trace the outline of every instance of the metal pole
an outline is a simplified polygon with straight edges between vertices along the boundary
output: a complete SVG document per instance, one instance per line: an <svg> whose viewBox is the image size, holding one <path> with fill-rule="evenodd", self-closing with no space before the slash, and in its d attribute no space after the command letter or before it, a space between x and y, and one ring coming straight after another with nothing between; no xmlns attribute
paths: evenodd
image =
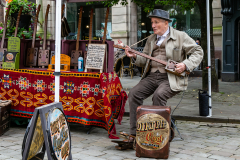
<svg viewBox="0 0 240 160"><path fill-rule="evenodd" d="M62 0L56 0L56 22L55 29L56 27L55 38L55 73L60 73L60 62L61 46L61 12L62 4ZM60 76L59 74L55 74L55 102L59 102L59 92L60 80Z"/></svg>
<svg viewBox="0 0 240 160"><path fill-rule="evenodd" d="M207 11L207 44L208 60L208 82L209 98L209 113L208 117L211 117L212 115L212 108L211 93L211 60L210 45L210 16L209 5L210 7L209 2L211 0L206 0L207 8L206 7Z"/></svg>
<svg viewBox="0 0 240 160"><path fill-rule="evenodd" d="M64 17L67 18L67 1L65 1L64 4L65 4ZM64 37L64 40L68 39L66 38L68 37Z"/></svg>

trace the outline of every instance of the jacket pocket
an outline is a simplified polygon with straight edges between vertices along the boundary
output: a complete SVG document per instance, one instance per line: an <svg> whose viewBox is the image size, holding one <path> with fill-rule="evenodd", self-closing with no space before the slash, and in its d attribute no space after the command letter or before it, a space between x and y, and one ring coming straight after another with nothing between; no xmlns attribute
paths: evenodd
<svg viewBox="0 0 240 160"><path fill-rule="evenodd" d="M173 60L179 62L180 62L181 54L181 49L177 48L174 48L173 51Z"/></svg>

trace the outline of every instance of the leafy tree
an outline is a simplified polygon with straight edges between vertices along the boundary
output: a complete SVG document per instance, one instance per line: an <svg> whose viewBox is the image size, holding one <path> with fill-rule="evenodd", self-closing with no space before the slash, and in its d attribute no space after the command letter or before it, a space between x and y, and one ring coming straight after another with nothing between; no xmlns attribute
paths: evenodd
<svg viewBox="0 0 240 160"><path fill-rule="evenodd" d="M169 5L174 4L178 6L184 11L185 10L189 10L193 8L195 3L198 5L200 11L201 23L201 45L203 49L204 53L203 63L202 78L202 85L204 90L208 90L208 70L205 68L208 66L207 47L207 17L206 4L206 0L205 0L109 0L100 2L106 6L110 7L117 4L126 5L128 4L128 1L134 2L135 3L143 8L145 12L148 12L154 9L155 4L165 5ZM215 60L213 36L213 20L212 5L212 1L214 0L209 0L210 8L210 38L211 58L211 87L212 91L217 92L219 91L218 83L218 79L215 68ZM89 2L89 4L95 3L93 2Z"/></svg>

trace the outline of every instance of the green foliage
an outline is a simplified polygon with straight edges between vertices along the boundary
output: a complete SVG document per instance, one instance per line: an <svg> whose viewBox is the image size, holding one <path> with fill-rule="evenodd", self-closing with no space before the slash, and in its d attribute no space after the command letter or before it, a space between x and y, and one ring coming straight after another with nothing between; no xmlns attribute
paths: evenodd
<svg viewBox="0 0 240 160"><path fill-rule="evenodd" d="M13 0L11 1L7 4L12 6L11 7L9 14L11 15L13 13L17 13L19 12L21 5L23 8L22 13L23 15L27 14L31 14L32 11L36 8L36 4L28 1L29 0Z"/></svg>
<svg viewBox="0 0 240 160"><path fill-rule="evenodd" d="M4 33L3 32L3 24L4 23L0 22L0 34Z"/></svg>
<svg viewBox="0 0 240 160"><path fill-rule="evenodd" d="M156 0L155 4L156 2L156 4L165 5L173 5L177 6L183 10L181 11L187 11L192 9L193 7L194 9L195 2L196 4L195 0L175 0L177 1L169 0Z"/></svg>
<svg viewBox="0 0 240 160"><path fill-rule="evenodd" d="M30 27L29 31L25 30L27 29L22 28L18 28L17 37L19 37L21 39L32 39L33 37L32 38L33 33L33 29L32 31ZM8 27L6 33L5 37L7 38L12 37L14 37L15 29L17 27ZM3 28L1 30L1 23L0 25L0 38L2 38ZM36 35L36 39L41 39L41 38L37 33Z"/></svg>
<svg viewBox="0 0 240 160"><path fill-rule="evenodd" d="M137 4L138 6L143 7L143 8L145 12L149 12L153 10L155 5L175 5L182 9L182 11L189 10L193 8L194 8L195 0L131 0L131 2L133 2ZM108 0L106 1L101 1L102 4L107 7L111 7L117 4L120 4L124 6L128 4L128 1L126 0ZM88 5L96 3L97 2L87 2Z"/></svg>
<svg viewBox="0 0 240 160"><path fill-rule="evenodd" d="M107 0L105 1L101 1L102 4L106 7L111 7L119 3L120 4L124 6L128 4L127 0ZM88 5L94 4L99 2L87 2Z"/></svg>

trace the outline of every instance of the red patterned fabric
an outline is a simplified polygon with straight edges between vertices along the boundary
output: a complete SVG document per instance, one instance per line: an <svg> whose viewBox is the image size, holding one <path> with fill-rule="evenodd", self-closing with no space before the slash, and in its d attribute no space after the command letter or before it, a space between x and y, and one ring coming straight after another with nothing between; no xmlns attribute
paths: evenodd
<svg viewBox="0 0 240 160"><path fill-rule="evenodd" d="M117 119L120 124L124 111L124 106L128 95L122 90L122 86L116 73L96 73L74 72L62 72L60 79L60 96L59 98L69 122L80 123L86 125L91 125L105 128L109 134L111 133L115 134L114 127L114 119ZM47 71L31 70L17 69L19 70L6 70L0 69L0 83L1 87L0 94L0 99L7 100L11 99L14 102L11 110L11 116L31 118L35 108L47 104L54 102L55 80L53 76L51 76L52 72Z"/></svg>

